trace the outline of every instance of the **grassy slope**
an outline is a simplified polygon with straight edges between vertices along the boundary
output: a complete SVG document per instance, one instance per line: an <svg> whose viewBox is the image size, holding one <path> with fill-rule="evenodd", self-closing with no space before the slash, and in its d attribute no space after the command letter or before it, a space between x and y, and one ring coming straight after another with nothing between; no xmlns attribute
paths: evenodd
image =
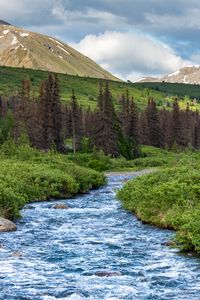
<svg viewBox="0 0 200 300"><path fill-rule="evenodd" d="M74 89L79 102L84 108L89 106L92 108L96 107L96 100L98 93L98 89L99 79L84 77L73 76L62 74L58 74L60 83L61 91L61 96L63 101L69 101L71 94L72 89ZM39 86L42 80L46 78L48 73L44 71L25 69L4 67L0 67L0 95L7 95L14 94L20 89L21 85L21 81L25 78L30 78L33 88L35 94L37 95ZM110 87L115 101L117 104L117 100L122 93L127 89L129 89L130 96L133 96L139 108L142 109L146 105L148 97L154 97L160 107L167 103L171 105L172 101L171 95L169 90L168 92L170 96L165 92L157 91L155 89L145 88L137 84L129 84L124 82L120 82L110 81ZM187 98L181 102L184 107L189 100ZM198 105L193 106L193 108L200 107L198 103ZM173 94L176 94L176 91L173 91ZM192 104L192 101L189 102Z"/></svg>
<svg viewBox="0 0 200 300"><path fill-rule="evenodd" d="M1 147L0 152L0 216L12 219L19 216L19 211L25 203L37 200L47 200L51 198L66 198L75 194L87 191L92 188L97 187L105 183L105 178L102 174L90 169L79 166L68 159L66 155L64 155L53 153L42 153L26 145L23 145L19 147L15 146L10 140Z"/></svg>
<svg viewBox="0 0 200 300"><path fill-rule="evenodd" d="M166 153L161 150L159 156L165 160L166 155L170 158L168 167L163 168L152 174L143 176L128 182L118 194L118 196L122 201L125 208L131 211L135 214L143 221L156 226L164 228L171 228L177 230L176 241L177 245L183 250L200 252L200 190L199 186L200 178L200 154L191 152L175 154L171 153ZM152 150L158 159L158 149Z"/></svg>

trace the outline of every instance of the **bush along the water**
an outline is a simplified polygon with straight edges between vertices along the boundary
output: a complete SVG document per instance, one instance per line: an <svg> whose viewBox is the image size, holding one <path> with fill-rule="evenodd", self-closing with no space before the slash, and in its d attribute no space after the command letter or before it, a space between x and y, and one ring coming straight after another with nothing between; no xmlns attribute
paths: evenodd
<svg viewBox="0 0 200 300"><path fill-rule="evenodd" d="M145 222L162 228L175 229L177 232L175 240L179 248L186 251L194 251L200 253L200 154L194 154L186 155L185 153L185 158L176 167L164 169L151 174L140 177L130 181L118 193L118 197L122 200L124 207L135 214L140 219Z"/></svg>
<svg viewBox="0 0 200 300"><path fill-rule="evenodd" d="M105 176L99 172L79 166L67 159L67 155L58 154L53 152L43 153L32 148L25 144L17 147L12 141L8 141L0 150L0 216L12 219L19 216L19 211L25 203L32 201L47 200L53 198L66 198L75 195L75 194L85 192L92 188L95 188L105 183Z"/></svg>

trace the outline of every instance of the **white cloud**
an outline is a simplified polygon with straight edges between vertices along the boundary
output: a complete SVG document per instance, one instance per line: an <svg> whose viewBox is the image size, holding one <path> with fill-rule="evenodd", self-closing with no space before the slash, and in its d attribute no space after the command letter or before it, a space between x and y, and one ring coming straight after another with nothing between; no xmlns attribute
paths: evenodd
<svg viewBox="0 0 200 300"><path fill-rule="evenodd" d="M85 9L79 10L74 9L72 10L65 4L65 5L60 1L55 4L52 9L52 15L58 19L64 22L66 25L74 22L91 24L92 23L97 23L100 25L105 25L113 27L114 26L120 23L124 23L126 22L126 18L124 17L120 17L110 12L93 8L91 7L86 7Z"/></svg>
<svg viewBox="0 0 200 300"><path fill-rule="evenodd" d="M146 18L152 26L155 26L160 28L169 29L174 29L172 30L179 29L177 30L186 29L196 29L194 30L200 29L200 17L199 19L200 13L200 8L196 7L197 8L190 8L184 12L185 13L179 15L167 14L157 14L147 13L145 14Z"/></svg>
<svg viewBox="0 0 200 300"><path fill-rule="evenodd" d="M177 55L174 50L167 45L151 38L137 33L125 33L108 31L103 34L97 35L88 35L77 44L72 44L72 46L98 63L103 67L115 74L120 74L120 77L123 78L132 80L142 76L164 74L170 73L184 66L187 62Z"/></svg>

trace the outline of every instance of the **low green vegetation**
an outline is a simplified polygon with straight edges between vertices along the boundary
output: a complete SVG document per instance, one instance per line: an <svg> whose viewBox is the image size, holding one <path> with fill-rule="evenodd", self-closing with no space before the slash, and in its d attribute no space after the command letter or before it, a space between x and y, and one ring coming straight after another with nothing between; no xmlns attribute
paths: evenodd
<svg viewBox="0 0 200 300"><path fill-rule="evenodd" d="M135 214L140 219L144 222L163 228L174 229L177 231L175 241L177 246L182 250L200 252L200 168L200 154L196 152L187 151L189 152L173 154L169 152L169 156L174 156L166 169L166 163L163 164L164 168L160 169L153 173L139 177L127 183L118 193L118 197L122 200L124 207ZM160 152L160 156L162 156L162 150L153 150L153 152Z"/></svg>
<svg viewBox="0 0 200 300"><path fill-rule="evenodd" d="M27 202L61 198L66 198L76 194L85 192L92 188L95 188L105 183L105 176L102 174L91 169L87 169L71 162L66 155L58 154L54 152L42 153L32 148L25 144L17 147L12 141L8 141L1 146L0 153L0 215L10 219L12 219L19 216L19 211Z"/></svg>
<svg viewBox="0 0 200 300"><path fill-rule="evenodd" d="M90 153L83 153L79 152L75 154L67 154L68 159L77 164L84 167L93 169L100 172L105 171L134 171L141 170L146 168L150 168L176 165L179 160L185 155L181 152L173 152L162 149L157 148L150 146L141 146L141 157L136 159L128 160L121 156L117 158L113 158L109 155L105 155L102 151L94 151Z"/></svg>

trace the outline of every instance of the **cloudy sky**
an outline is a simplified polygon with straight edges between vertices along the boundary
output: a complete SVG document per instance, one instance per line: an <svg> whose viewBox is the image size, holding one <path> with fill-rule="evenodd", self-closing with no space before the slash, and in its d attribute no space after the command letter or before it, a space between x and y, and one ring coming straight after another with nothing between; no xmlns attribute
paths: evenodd
<svg viewBox="0 0 200 300"><path fill-rule="evenodd" d="M190 64L200 64L200 0L194 0L86 0L0 0L0 18L13 24L35 31L56 37L65 42L71 45L94 60L109 71L124 79L136 80L138 77L149 76L153 76L170 73L175 71L181 67Z"/></svg>

